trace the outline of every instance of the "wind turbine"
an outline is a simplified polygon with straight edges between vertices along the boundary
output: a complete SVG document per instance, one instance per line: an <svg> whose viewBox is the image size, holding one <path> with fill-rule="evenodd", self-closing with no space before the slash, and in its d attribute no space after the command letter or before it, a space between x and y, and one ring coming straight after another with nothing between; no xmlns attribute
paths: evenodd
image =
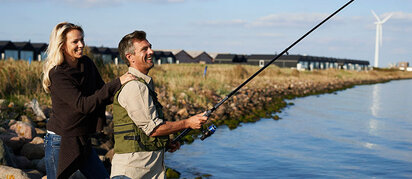
<svg viewBox="0 0 412 179"><path fill-rule="evenodd" d="M380 16L377 16L375 12L372 9L372 13L375 17L377 21L375 22L376 26L376 38L375 49L375 53L374 66L377 67L378 67L379 55L379 47L382 46L382 24L386 22L392 15L393 14L388 15L386 18L381 21L379 17Z"/></svg>

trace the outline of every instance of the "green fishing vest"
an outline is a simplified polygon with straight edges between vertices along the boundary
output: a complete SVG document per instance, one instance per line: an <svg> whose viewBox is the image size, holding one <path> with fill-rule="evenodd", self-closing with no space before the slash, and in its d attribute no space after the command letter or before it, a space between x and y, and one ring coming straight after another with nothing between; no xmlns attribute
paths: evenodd
<svg viewBox="0 0 412 179"><path fill-rule="evenodd" d="M128 115L127 111L119 104L118 100L118 96L120 92L127 83L122 85L120 90L116 92L114 97L113 108L114 136L115 142L114 149L115 153L127 153L145 151L156 151L165 148L169 138L168 136L163 136L155 137L147 136L142 129L138 128L132 120ZM147 86L149 90L149 94L152 98L159 118L163 119L164 117L162 110L162 105L158 101L156 92L150 89L147 83L141 78L137 77L137 80L143 83Z"/></svg>

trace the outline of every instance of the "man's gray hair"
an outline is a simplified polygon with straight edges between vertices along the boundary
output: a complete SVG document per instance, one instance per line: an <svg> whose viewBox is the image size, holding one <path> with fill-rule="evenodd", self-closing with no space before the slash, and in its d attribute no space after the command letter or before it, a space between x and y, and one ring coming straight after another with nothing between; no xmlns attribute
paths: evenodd
<svg viewBox="0 0 412 179"><path fill-rule="evenodd" d="M139 31L137 30L133 32L124 36L120 42L119 41L118 49L120 57L127 65L128 66L130 66L130 63L126 57L126 54L134 54L134 50L135 50L133 43L135 41L141 41L146 40L146 33L143 31Z"/></svg>

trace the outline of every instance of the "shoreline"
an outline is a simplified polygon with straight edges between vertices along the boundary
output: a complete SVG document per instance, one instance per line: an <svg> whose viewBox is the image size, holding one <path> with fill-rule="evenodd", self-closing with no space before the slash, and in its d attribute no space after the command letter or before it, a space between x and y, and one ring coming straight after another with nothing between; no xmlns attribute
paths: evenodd
<svg viewBox="0 0 412 179"><path fill-rule="evenodd" d="M292 103L287 103L286 100L305 96L332 93L359 85L382 83L394 80L412 79L412 72L406 72L395 70L352 71L338 70L300 71L292 69L282 69L275 67L269 67L224 103L211 115L210 120L218 126L226 125L233 130L243 123L255 122L264 117L280 120L276 114ZM41 74L41 64L34 61L30 67L23 61L0 62L0 69L5 73L0 73L0 139L10 150L9 154L14 162L2 163L3 166L10 166L29 175L41 177L45 175L45 168L41 164L44 159L43 137L46 133L45 126L51 111L51 105L50 96L44 92L38 80ZM208 65L208 74L204 77L203 72L206 65L192 64L182 64L180 65L166 65L156 66L150 73L154 80L159 100L163 107L165 118L170 121L177 121L212 108L216 104L258 69L258 66L238 65ZM113 154L113 125L111 112L111 106L107 106L107 123L101 134L92 137L92 143L99 156L109 171ZM103 65L98 67L105 82L110 81L126 71L126 66ZM192 130L184 139L185 143L190 143L199 138L200 130ZM36 113L34 109L40 109L43 116ZM2 170L0 166L0 171L9 171L9 169ZM24 128L28 131L17 130ZM172 169L167 173L173 173Z"/></svg>
<svg viewBox="0 0 412 179"><path fill-rule="evenodd" d="M331 93L348 89L356 86L390 82L394 80L405 80L412 79L411 77L405 78L393 78L389 77L370 80L358 80L348 81L342 80L333 82L315 83L304 83L297 81L281 86L273 85L275 86L259 89L255 88L245 87L239 91L219 107L210 117L210 121L217 126L223 125L227 125L231 130L236 128L243 123L255 122L263 118L271 118L278 121L280 118L276 114L282 111L282 109L294 103L287 103L286 100L301 97ZM168 117L173 116L179 120L189 116L189 114L195 114L201 112L196 107L185 102L179 111L172 111L176 108L170 107L163 111ZM198 138L201 133L200 130L193 130L181 140L185 143L191 143ZM214 100L216 105L223 98L217 98L216 94L210 96L210 100ZM164 101L160 100L163 105ZM168 98L167 96L163 96L164 98Z"/></svg>

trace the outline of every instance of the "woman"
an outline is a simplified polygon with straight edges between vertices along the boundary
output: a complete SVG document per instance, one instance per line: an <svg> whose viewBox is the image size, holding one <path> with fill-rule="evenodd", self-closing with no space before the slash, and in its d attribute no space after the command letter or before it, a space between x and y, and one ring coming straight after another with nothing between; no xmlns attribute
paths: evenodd
<svg viewBox="0 0 412 179"><path fill-rule="evenodd" d="M52 104L52 113L47 124L47 128L48 132L45 137L45 152L46 170L48 178L69 178L75 171L79 170L88 178L109 178L108 173L99 159L96 153L91 147L89 135L101 130L105 121L105 106L111 103L114 94L124 83L135 78L130 74L125 74L118 78L110 82L105 84L93 62L87 56L83 56L84 40L84 34L81 27L67 22L63 22L55 26L50 37L50 42L47 51L47 58L43 68L43 87L45 91L51 94Z"/></svg>

